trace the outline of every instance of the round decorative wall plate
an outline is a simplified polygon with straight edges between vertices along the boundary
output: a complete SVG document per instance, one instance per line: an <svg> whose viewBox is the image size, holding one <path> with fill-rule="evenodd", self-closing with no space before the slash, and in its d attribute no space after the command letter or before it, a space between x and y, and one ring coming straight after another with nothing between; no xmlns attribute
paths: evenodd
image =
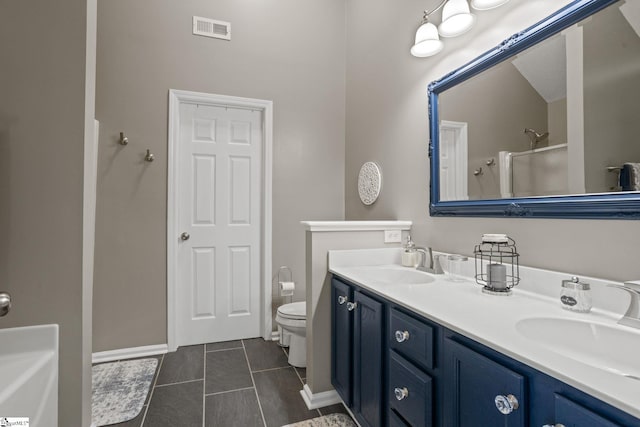
<svg viewBox="0 0 640 427"><path fill-rule="evenodd" d="M381 171L378 165L373 162L365 162L360 170L358 180L358 190L359 196L363 204L370 205L376 201L380 192L382 181Z"/></svg>

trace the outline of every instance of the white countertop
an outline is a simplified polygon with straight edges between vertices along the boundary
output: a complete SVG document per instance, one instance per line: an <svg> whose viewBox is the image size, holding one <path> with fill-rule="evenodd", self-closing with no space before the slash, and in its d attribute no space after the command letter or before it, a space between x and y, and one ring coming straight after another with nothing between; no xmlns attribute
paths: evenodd
<svg viewBox="0 0 640 427"><path fill-rule="evenodd" d="M412 225L412 221L393 220L351 221L336 221L300 221L307 231L321 232L342 231L372 231L395 230L410 230Z"/></svg>
<svg viewBox="0 0 640 427"><path fill-rule="evenodd" d="M604 284L613 282L594 279L589 280L594 298L594 309L588 314L570 312L561 308L558 298L552 298L550 289L560 289L558 278L567 278L570 274L520 267L521 284L513 289L513 294L509 296L493 296L481 292L482 287L470 279L463 282L450 282L441 275L433 276L435 281L428 284L389 284L370 280L371 275L363 275L363 267L370 266L374 269L388 264L400 269L401 249L375 249L377 250L329 251L329 271L429 319L571 385L640 419L640 380L629 378L577 361L566 355L550 351L517 331L516 324L519 320L534 317L573 319L617 327L616 323L629 302L623 293L615 294L611 288L606 288ZM539 281L539 285L529 283L525 278L528 273ZM473 276L473 257L467 266L468 278ZM614 304L607 300L618 299ZM637 358L640 370L640 354Z"/></svg>

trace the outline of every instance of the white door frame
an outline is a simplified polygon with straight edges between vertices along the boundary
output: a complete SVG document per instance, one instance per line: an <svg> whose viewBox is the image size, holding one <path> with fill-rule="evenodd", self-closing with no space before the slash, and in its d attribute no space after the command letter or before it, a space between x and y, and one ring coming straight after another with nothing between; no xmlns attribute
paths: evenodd
<svg viewBox="0 0 640 427"><path fill-rule="evenodd" d="M273 101L203 93L170 89L169 94L168 147L167 232L167 331L168 351L177 350L176 321L177 263L179 231L177 227L178 211L176 190L178 177L177 168L179 142L180 104L186 103L258 110L263 112L263 137L261 195L261 276L261 331L265 340L270 340L272 335L272 315L271 311L272 295L271 278L272 266L272 161L273 115Z"/></svg>

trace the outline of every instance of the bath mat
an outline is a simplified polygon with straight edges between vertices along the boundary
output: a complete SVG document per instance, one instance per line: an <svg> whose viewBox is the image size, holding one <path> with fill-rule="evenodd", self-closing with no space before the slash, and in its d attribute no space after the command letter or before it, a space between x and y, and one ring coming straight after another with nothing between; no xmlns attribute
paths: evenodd
<svg viewBox="0 0 640 427"><path fill-rule="evenodd" d="M335 413L311 419L287 425L282 427L357 427L349 415L340 413Z"/></svg>
<svg viewBox="0 0 640 427"><path fill-rule="evenodd" d="M131 420L139 414L145 402L159 360L153 358L143 359L100 364L92 367L92 425L97 427Z"/></svg>

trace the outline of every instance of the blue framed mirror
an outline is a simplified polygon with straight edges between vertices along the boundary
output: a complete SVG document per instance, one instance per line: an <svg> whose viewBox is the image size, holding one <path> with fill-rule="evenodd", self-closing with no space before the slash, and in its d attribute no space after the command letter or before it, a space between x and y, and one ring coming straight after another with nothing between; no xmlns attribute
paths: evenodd
<svg viewBox="0 0 640 427"><path fill-rule="evenodd" d="M640 219L640 52L640 8L635 0L576 0L540 22L514 35L481 56L429 85L430 161L430 212L431 216L576 218Z"/></svg>

